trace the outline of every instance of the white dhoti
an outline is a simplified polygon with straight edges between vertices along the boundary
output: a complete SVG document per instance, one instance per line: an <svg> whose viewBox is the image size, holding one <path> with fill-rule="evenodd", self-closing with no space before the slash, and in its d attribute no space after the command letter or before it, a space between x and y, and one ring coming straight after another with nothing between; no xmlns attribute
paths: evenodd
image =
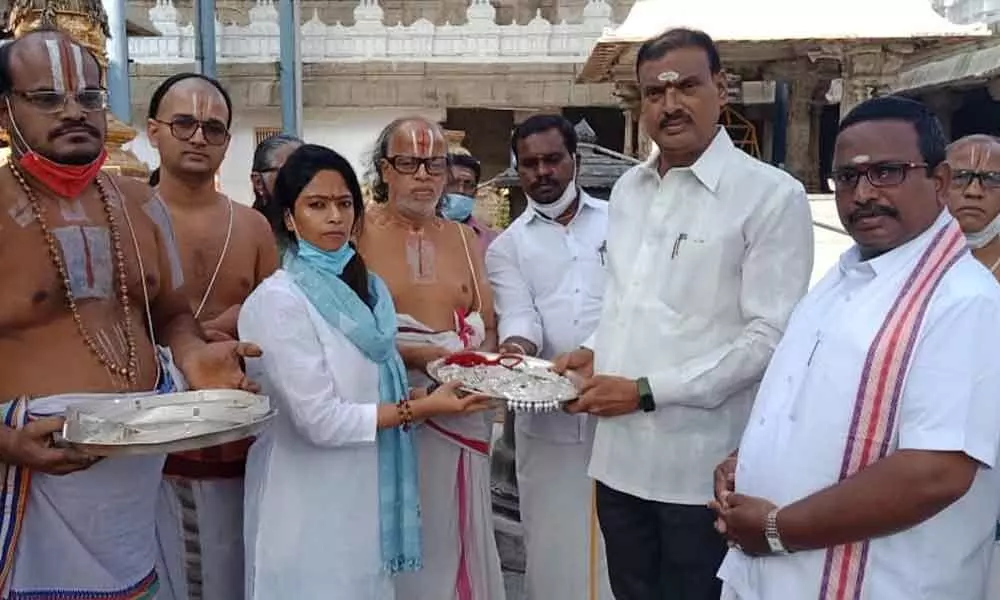
<svg viewBox="0 0 1000 600"><path fill-rule="evenodd" d="M594 499L594 483L587 473L596 422L594 418L561 414L518 414L515 420L515 440L518 489L526 555L526 578L527 600L613 600L608 575L603 539L599 527Z"/></svg>
<svg viewBox="0 0 1000 600"><path fill-rule="evenodd" d="M244 485L243 478L195 480L178 477L163 477L160 487L156 516L156 533L158 545L157 567L161 580L161 590L157 600L237 600L243 597L244 575L243 517Z"/></svg>
<svg viewBox="0 0 1000 600"><path fill-rule="evenodd" d="M0 595L7 600L151 600L156 597L159 584L155 568L156 551L154 513L164 456L136 456L104 459L85 470L62 476L31 472L11 465L0 465L2 475L0 533ZM122 397L109 394L69 394L11 402L0 407L7 427L19 427L32 418L61 415L69 405L79 402ZM179 374L171 369L172 378L165 378L159 391L172 391L173 381L181 381ZM149 392L131 395L141 397L159 392Z"/></svg>
<svg viewBox="0 0 1000 600"><path fill-rule="evenodd" d="M416 431L419 466L423 549L423 569L413 573L403 573L395 577L397 600L504 600L505 594L499 556L494 535L490 482L489 453L492 428L492 411L477 414L439 418L421 424ZM471 329L461 326L462 336L455 332L434 332L407 315L399 315L400 332L397 339L402 344L434 344L455 352L478 346L483 338L482 322L477 315L467 321ZM423 386L430 383L424 373L410 371L410 386Z"/></svg>

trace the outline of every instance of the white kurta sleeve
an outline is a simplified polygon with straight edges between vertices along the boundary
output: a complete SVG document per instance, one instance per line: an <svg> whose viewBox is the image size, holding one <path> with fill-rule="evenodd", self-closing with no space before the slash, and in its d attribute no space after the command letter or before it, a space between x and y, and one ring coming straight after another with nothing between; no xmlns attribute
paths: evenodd
<svg viewBox="0 0 1000 600"><path fill-rule="evenodd" d="M248 371L260 372L272 393L278 396L281 410L286 410L294 426L304 438L314 445L328 447L375 442L377 427L377 404L354 404L341 398L336 390L336 369L351 369L349 361L336 365L328 364L318 336L307 310L306 300L281 287L262 285L248 299L241 309L238 324L240 340L258 344L264 354L252 364L248 360Z"/></svg>
<svg viewBox="0 0 1000 600"><path fill-rule="evenodd" d="M807 290L813 265L813 235L811 214L804 188L797 183L793 185L784 185L776 191L774 200L749 219L746 225L747 247L742 266L740 305L747 323L742 332L731 342L675 367L669 367L647 376L656 404L675 404L713 409L735 392L760 380L795 306Z"/></svg>
<svg viewBox="0 0 1000 600"><path fill-rule="evenodd" d="M899 449L943 451L960 451L986 466L996 466L1000 435L1000 370L997 366L995 350L1000 334L1000 306L993 298L976 297L947 308L929 324L919 343L909 369L900 407L899 426Z"/></svg>
<svg viewBox="0 0 1000 600"><path fill-rule="evenodd" d="M543 334L541 320L532 298L529 285L521 273L516 256L515 240L512 235L501 235L489 247L486 254L486 264L489 281L493 289L495 306L499 321L499 338L501 342L513 336L521 337L533 343L540 353L543 345Z"/></svg>

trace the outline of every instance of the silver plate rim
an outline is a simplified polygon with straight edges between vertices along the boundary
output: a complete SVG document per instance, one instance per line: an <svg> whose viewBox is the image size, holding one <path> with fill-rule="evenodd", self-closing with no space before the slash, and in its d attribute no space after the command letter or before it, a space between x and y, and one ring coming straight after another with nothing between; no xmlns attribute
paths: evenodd
<svg viewBox="0 0 1000 600"><path fill-rule="evenodd" d="M96 409L108 407L109 400L87 400L68 406L66 410L67 419L60 436L56 439L57 444L70 446L90 455L105 457L166 454L200 449L245 439L261 432L278 413L267 396L238 390L196 390L192 391L132 398L115 399L109 402L122 406L142 404L167 405L179 400L184 404L200 403L205 404L245 401L248 406L266 407L266 412L248 423L240 423L218 430L192 436L153 442L116 442L98 443L73 439L75 422L70 422L74 416Z"/></svg>
<svg viewBox="0 0 1000 600"><path fill-rule="evenodd" d="M459 388L463 392L474 394L480 394L488 396L493 400L507 405L511 402L509 399L468 386L464 385ZM427 374L437 383L444 383L437 375L447 356L428 363L426 370ZM538 406L549 405L544 411L556 411L566 404L578 400L578 396L571 399L537 402ZM555 364L545 359L523 355L524 363L534 366L551 369ZM497 359L502 354L482 351L465 351L471 352L491 360ZM516 412L538 412L538 409L530 410L507 407Z"/></svg>
<svg viewBox="0 0 1000 600"><path fill-rule="evenodd" d="M152 442L140 443L130 442L102 444L76 442L63 437L64 443L87 454L104 457L169 454L201 449L237 441L255 436L263 430L278 413L277 409L271 409L267 414L252 423L239 425L215 432L163 442Z"/></svg>

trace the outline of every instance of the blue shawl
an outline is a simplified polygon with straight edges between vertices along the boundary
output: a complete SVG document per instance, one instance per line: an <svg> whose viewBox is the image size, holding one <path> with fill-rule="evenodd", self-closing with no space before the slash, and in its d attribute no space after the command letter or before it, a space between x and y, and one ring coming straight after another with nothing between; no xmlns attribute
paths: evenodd
<svg viewBox="0 0 1000 600"><path fill-rule="evenodd" d="M330 261L314 251L286 253L285 267L314 307L330 326L341 332L370 360L378 365L380 401L391 405L407 397L409 392L406 371L395 342L397 323L394 305L387 287L381 279L370 273L368 277L369 291L375 302L373 310L339 277L347 261ZM421 551L421 524L416 456L411 433L398 428L378 430L377 437L381 547L384 570L390 573L419 570L422 566Z"/></svg>

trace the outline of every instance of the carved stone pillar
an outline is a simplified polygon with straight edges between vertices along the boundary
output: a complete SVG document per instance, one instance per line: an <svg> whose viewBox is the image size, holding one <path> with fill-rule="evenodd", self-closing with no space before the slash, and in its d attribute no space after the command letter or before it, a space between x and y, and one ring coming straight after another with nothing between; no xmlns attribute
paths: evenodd
<svg viewBox="0 0 1000 600"><path fill-rule="evenodd" d="M636 142L635 135L636 123L636 119L630 111L624 111L624 128L623 153L630 156L635 156L634 150L634 146Z"/></svg>
<svg viewBox="0 0 1000 600"><path fill-rule="evenodd" d="M818 160L813 162L811 154L812 134L813 91L816 82L807 76L803 75L790 82L788 106L786 168L790 173L801 181L808 191L816 191L819 186L819 169Z"/></svg>
<svg viewBox="0 0 1000 600"><path fill-rule="evenodd" d="M881 94L898 74L906 56L913 52L913 43L906 42L894 44L889 47L878 44L861 45L845 49L842 69L843 75L843 88L840 111L841 120L858 104L870 98Z"/></svg>
<svg viewBox="0 0 1000 600"><path fill-rule="evenodd" d="M614 87L613 94L625 116L626 122L624 141L623 147L624 153L644 160L652 149L652 140L646 135L641 126L634 128L634 124L639 121L641 101L638 85L634 83L624 82L617 82ZM633 135L633 128L637 131L639 135Z"/></svg>
<svg viewBox="0 0 1000 600"><path fill-rule="evenodd" d="M818 120L820 113L816 97L830 85L817 71L817 66L809 60L799 61L775 64L763 74L766 79L787 82L788 86L785 160L785 168L794 176L801 181L809 192L819 191L821 186Z"/></svg>
<svg viewBox="0 0 1000 600"><path fill-rule="evenodd" d="M873 90L876 89L876 82L868 78L849 78L845 77L842 84L842 91L840 105L840 119L846 117L854 107L872 97Z"/></svg>

